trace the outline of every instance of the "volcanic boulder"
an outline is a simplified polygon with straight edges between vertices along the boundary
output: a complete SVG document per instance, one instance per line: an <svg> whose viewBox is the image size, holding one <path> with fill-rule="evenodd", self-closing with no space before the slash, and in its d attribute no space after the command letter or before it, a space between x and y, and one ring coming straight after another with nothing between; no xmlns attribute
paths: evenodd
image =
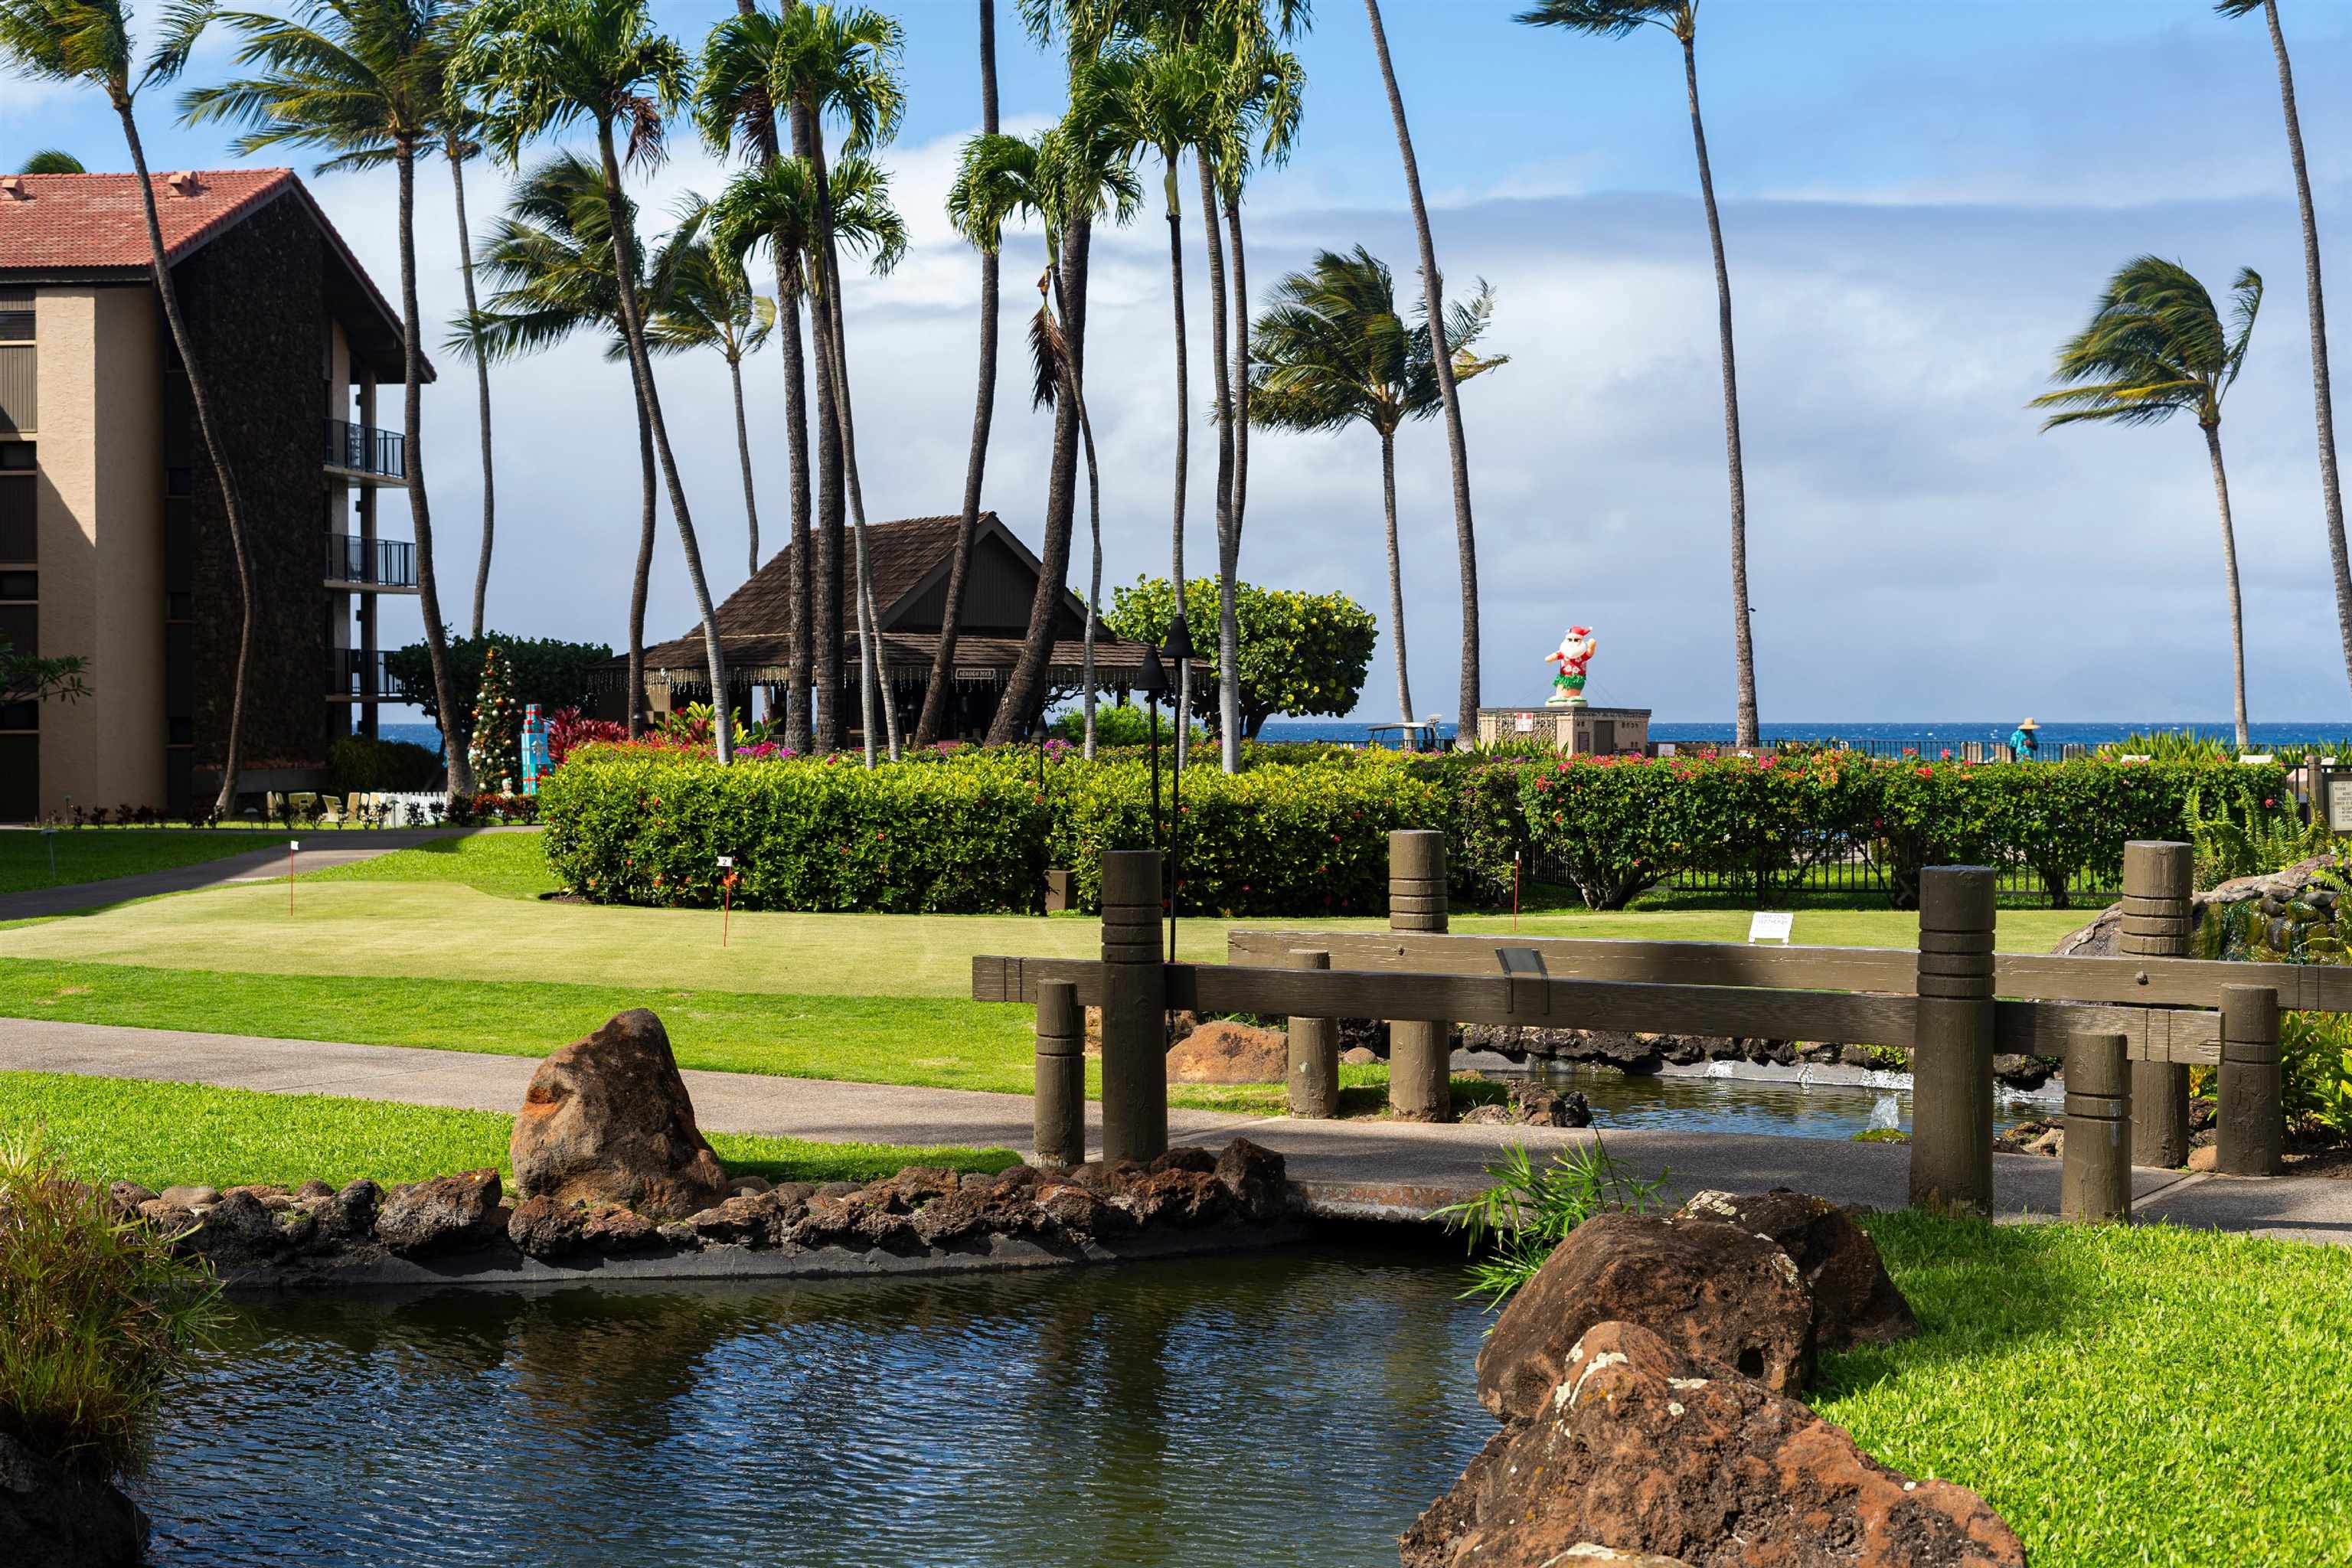
<svg viewBox="0 0 2352 1568"><path fill-rule="evenodd" d="M1780 1187L1762 1194L1743 1195L1714 1191L1698 1193L1679 1213L1678 1218L1719 1220L1769 1238L1790 1256L1812 1300L1815 1347L1821 1350L1842 1350L1858 1343L1885 1344L1916 1336L1920 1328L1908 1302L1886 1271L1873 1241L1843 1209L1824 1199Z"/></svg>
<svg viewBox="0 0 2352 1568"><path fill-rule="evenodd" d="M510 1156L517 1194L525 1199L545 1195L563 1202L617 1203L655 1219L679 1218L715 1205L728 1198L725 1173L700 1131L662 1023L649 1009L632 1009L548 1057L534 1074L510 1138Z"/></svg>
<svg viewBox="0 0 2352 1568"><path fill-rule="evenodd" d="M1170 1082L1218 1084L1283 1083L1288 1073L1287 1037L1283 1032L1227 1020L1214 1020L1199 1025L1173 1045L1167 1056L1167 1072Z"/></svg>

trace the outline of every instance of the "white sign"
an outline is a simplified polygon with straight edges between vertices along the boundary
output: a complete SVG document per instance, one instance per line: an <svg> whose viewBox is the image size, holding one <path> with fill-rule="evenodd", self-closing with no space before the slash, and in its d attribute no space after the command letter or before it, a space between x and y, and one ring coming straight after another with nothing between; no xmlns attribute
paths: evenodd
<svg viewBox="0 0 2352 1568"><path fill-rule="evenodd" d="M2274 754L2264 753L2263 754L2242 754L2238 760L2242 765L2265 765L2273 763L2276 761Z"/></svg>
<svg viewBox="0 0 2352 1568"><path fill-rule="evenodd" d="M2330 777L2326 783L2326 808L2328 826L2331 832L2352 833L2352 777Z"/></svg>
<svg viewBox="0 0 2352 1568"><path fill-rule="evenodd" d="M732 868L735 863L733 858L730 856L719 856L717 859L717 866L720 868Z"/></svg>
<svg viewBox="0 0 2352 1568"><path fill-rule="evenodd" d="M1529 712L1521 712L1516 715L1515 729L1518 733L1531 733L1534 727L1534 715Z"/></svg>
<svg viewBox="0 0 2352 1568"><path fill-rule="evenodd" d="M1785 945L1791 941L1793 913L1790 911L1757 911L1752 914L1748 941L1751 942L1777 941Z"/></svg>
<svg viewBox="0 0 2352 1568"><path fill-rule="evenodd" d="M289 855L299 851L299 841L293 841L289 840Z"/></svg>

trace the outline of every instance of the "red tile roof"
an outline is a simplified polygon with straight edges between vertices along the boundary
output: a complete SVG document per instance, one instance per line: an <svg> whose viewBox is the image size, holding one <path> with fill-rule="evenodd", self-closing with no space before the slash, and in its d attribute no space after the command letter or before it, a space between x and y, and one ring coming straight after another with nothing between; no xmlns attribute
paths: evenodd
<svg viewBox="0 0 2352 1568"><path fill-rule="evenodd" d="M0 183L0 268L144 268L151 263L152 250L135 176L128 174L19 175ZM289 169L198 172L190 195L173 190L170 173L152 176L167 254L175 261L297 181Z"/></svg>

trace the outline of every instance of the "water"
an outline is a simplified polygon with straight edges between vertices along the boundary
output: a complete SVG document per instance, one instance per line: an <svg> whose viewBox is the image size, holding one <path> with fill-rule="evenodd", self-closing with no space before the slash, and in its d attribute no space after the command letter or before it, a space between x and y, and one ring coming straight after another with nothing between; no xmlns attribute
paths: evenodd
<svg viewBox="0 0 2352 1568"><path fill-rule="evenodd" d="M1762 742L1872 741L1958 748L1964 742L2006 742L2021 714L2003 721L1867 722L1818 721L1760 724ZM2042 721L2037 732L2045 755L2054 756L2058 747L2069 743L2095 745L2122 742L2133 733L2166 731L2191 731L2230 742L2235 735L2230 721L2149 721L2116 723L2050 721ZM1272 720L1264 726L1261 738L1269 742L1332 742L1364 743L1371 721ZM2332 742L2352 734L2352 720L2251 723L2250 739L2255 746ZM1654 721L1648 731L1653 741L1729 744L1735 737L1731 723ZM1440 726L1441 736L1450 740L1455 730L1449 724Z"/></svg>
<svg viewBox="0 0 2352 1568"><path fill-rule="evenodd" d="M1602 1132L1621 1129L1744 1133L1842 1140L1874 1127L1909 1127L1911 1094L1853 1084L1800 1086L1793 1082L1746 1079L1728 1076L1729 1064L1717 1064L1727 1076L1713 1077L1682 1073L1632 1077L1611 1068L1547 1062L1535 1070L1546 1084L1583 1093Z"/></svg>
<svg viewBox="0 0 2352 1568"><path fill-rule="evenodd" d="M1475 1403L1473 1362L1486 1319L1454 1297L1463 1280L1454 1255L1315 1247L1231 1258L950 1279L299 1300L238 1305L224 1348L205 1357L197 1387L177 1399L139 1500L154 1519L157 1563L387 1567L562 1563L568 1568L1039 1568L1199 1563L1347 1568L1395 1560L1393 1539L1454 1478L1496 1427Z"/></svg>

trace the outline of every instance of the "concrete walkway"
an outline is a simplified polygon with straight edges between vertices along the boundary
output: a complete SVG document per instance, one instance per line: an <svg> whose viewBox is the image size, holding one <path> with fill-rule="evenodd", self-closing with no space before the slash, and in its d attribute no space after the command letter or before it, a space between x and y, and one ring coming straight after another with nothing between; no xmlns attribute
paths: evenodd
<svg viewBox="0 0 2352 1568"><path fill-rule="evenodd" d="M520 1104L538 1059L415 1048L276 1039L32 1020L0 1019L0 1068L179 1081L509 1112ZM1486 1168L1519 1142L1539 1157L1592 1136L1589 1131L1491 1125L1430 1126L1379 1121L1306 1121L1177 1110L1169 1118L1173 1141L1213 1146L1240 1134L1280 1152L1318 1207L1331 1214L1401 1217L1459 1200L1486 1186ZM1032 1104L1026 1096L691 1070L684 1074L705 1130L819 1140L1029 1148ZM1633 1175L1665 1178L1678 1195L1711 1187L1748 1192L1783 1184L1844 1203L1895 1209L1906 1202L1908 1152L1903 1146L1786 1137L1632 1130L1606 1133L1609 1152ZM2142 1169L2135 1173L2136 1210L2143 1218L2352 1246L2352 1180L2292 1177L2260 1180ZM2059 1163L2039 1156L1995 1155L1997 1201L2003 1217L2049 1216L2059 1205ZM1088 1105L1089 1132L1098 1137L1098 1106Z"/></svg>
<svg viewBox="0 0 2352 1568"><path fill-rule="evenodd" d="M276 879L289 875L289 857L283 840L274 838L266 847L194 864L101 880L0 894L0 921L64 915L149 897L240 882ZM294 840L302 845L295 869L307 872L353 862L472 831L509 831L515 829L341 829L330 827L295 830ZM219 830L225 834L253 831L237 828Z"/></svg>

